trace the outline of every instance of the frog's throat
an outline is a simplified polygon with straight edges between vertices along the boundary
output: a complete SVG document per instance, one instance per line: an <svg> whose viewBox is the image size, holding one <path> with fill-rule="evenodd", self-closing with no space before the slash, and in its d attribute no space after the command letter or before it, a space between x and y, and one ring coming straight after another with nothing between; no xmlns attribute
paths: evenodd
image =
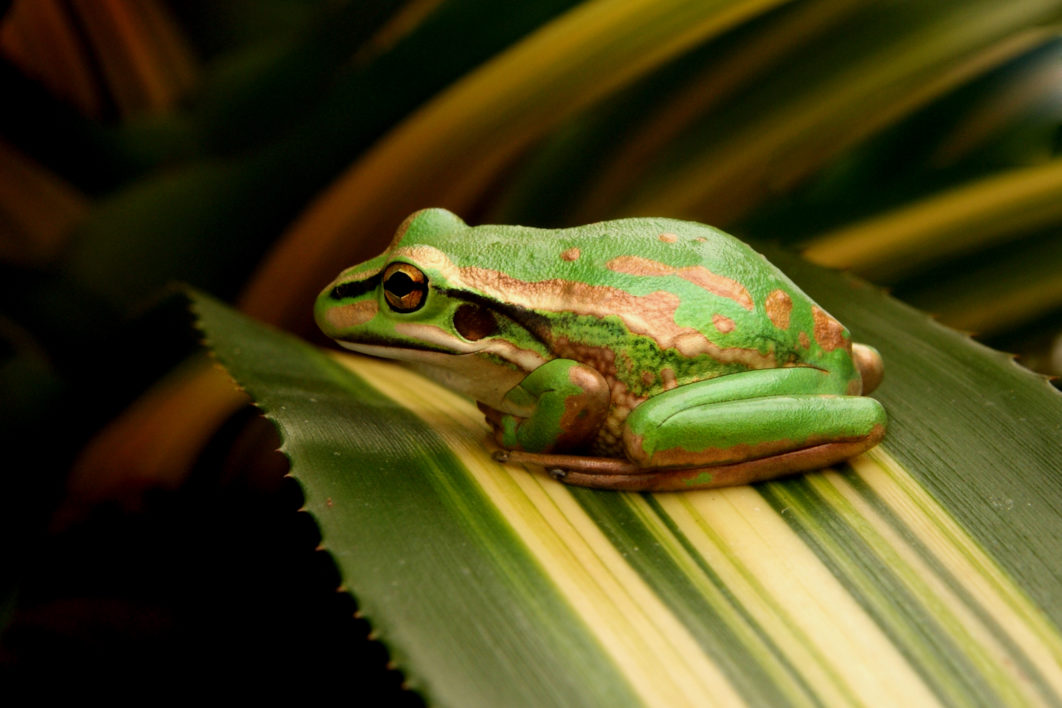
<svg viewBox="0 0 1062 708"><path fill-rule="evenodd" d="M506 407L505 395L527 375L527 370L481 356L482 352L455 353L422 349L399 349L393 346L372 345L338 341L344 348L364 354L400 361L419 373L450 389L499 409ZM532 368L544 362L537 359L532 363Z"/></svg>
<svg viewBox="0 0 1062 708"><path fill-rule="evenodd" d="M448 356L458 357L466 355L475 355L482 359L496 357L523 371L528 372L546 362L547 358L537 351L519 346L502 338L487 338L471 341L455 336L436 326L417 323L400 323L394 327L400 338L383 337L374 341L353 341L336 338L337 342L346 349L379 357L410 361L424 361L439 366L445 366L443 359ZM417 342L414 347L408 342Z"/></svg>

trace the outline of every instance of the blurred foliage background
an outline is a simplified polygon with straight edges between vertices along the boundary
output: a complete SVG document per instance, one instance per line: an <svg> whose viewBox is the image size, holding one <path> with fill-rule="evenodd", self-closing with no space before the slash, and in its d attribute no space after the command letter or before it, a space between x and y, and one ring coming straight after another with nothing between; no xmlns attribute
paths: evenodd
<svg viewBox="0 0 1062 708"><path fill-rule="evenodd" d="M194 665L262 670L362 666L366 683L397 692L401 678L386 669L386 656L353 617L353 600L334 592L335 574L289 484L272 432L202 357L175 282L190 283L236 304L253 316L312 339L311 300L338 270L378 251L407 212L426 206L449 206L471 223L499 222L556 227L627 215L665 215L712 223L753 242L781 243L820 263L853 271L1046 375L1062 373L1062 2L961 0L866 2L851 0L540 0L515 4L467 0L183 0L18 0L1 4L0 47L0 400L0 425L7 447L2 510L10 551L3 585L1 665L14 672L53 671L57 664L105 678L133 670L142 676L174 676Z"/></svg>

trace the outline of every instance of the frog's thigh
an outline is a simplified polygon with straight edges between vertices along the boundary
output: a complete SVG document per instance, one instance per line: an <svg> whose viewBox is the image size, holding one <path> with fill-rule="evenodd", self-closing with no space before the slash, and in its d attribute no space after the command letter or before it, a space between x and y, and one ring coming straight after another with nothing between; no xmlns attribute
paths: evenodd
<svg viewBox="0 0 1062 708"><path fill-rule="evenodd" d="M819 463L824 466L842 459L834 450L852 450L852 445L830 447L829 443L867 441L868 448L883 435L886 416L880 404L872 398L829 393L838 384L825 373L812 369L789 368L750 371L679 387L642 403L626 420L624 441L629 458L643 468L679 467L720 465L778 456L792 451L813 448L821 449Z"/></svg>

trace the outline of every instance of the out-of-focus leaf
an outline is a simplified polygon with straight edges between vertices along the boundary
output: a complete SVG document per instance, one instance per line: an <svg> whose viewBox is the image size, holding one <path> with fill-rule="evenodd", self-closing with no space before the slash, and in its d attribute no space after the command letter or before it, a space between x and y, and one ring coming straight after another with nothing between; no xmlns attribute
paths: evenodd
<svg viewBox="0 0 1062 708"><path fill-rule="evenodd" d="M165 5L157 0L120 0L65 3L54 0L15 0L0 29L0 50L29 74L40 78L53 92L74 102L87 114L98 117L115 109L123 115L160 111L169 107L195 84L197 70L195 59Z"/></svg>
<svg viewBox="0 0 1062 708"><path fill-rule="evenodd" d="M1056 26L1036 33L1044 35L1044 42L985 86L979 86L947 125L947 131L924 160L929 166L952 165L976 159L986 166L1028 164L1050 159L1058 153L1057 132L1062 122L1062 39Z"/></svg>
<svg viewBox="0 0 1062 708"><path fill-rule="evenodd" d="M84 216L88 207L85 197L69 185L0 141L0 261L22 265L40 264L50 261L59 254L73 228Z"/></svg>
<svg viewBox="0 0 1062 708"><path fill-rule="evenodd" d="M303 26L295 25L287 34L272 41L256 43L230 55L217 58L206 75L192 112L192 120L211 152L238 154L257 144L276 139L312 115L337 81L348 82L365 68L365 63L355 66L355 59L374 35L382 29L396 9L391 2L347 2L333 7L321 6L314 17ZM352 138L359 138L356 127L352 126Z"/></svg>
<svg viewBox="0 0 1062 708"><path fill-rule="evenodd" d="M67 521L102 501L117 502L133 507L139 504L145 489L175 489L186 480L186 476L210 435L217 430L222 422L247 403L246 397L236 390L211 360L197 355L173 370L106 426L83 450L70 472L66 505L59 513Z"/></svg>
<svg viewBox="0 0 1062 708"><path fill-rule="evenodd" d="M704 41L778 4L777 0L719 0L709 3L680 0L658 1L596 0L580 5L472 73L398 127L353 166L297 221L241 298L244 309L267 320L306 331L313 296L338 263L354 262L378 246L408 213L428 205L447 206L465 214L514 156L562 119L590 105Z"/></svg>
<svg viewBox="0 0 1062 708"><path fill-rule="evenodd" d="M808 239L873 217L998 173L1033 166L1052 159L1057 154L1056 133L1062 121L1062 96L1050 81L1062 57L1062 43L1053 31L1030 28L1003 44L983 70L925 106L832 160L799 188L769 200L734 227L738 231L798 246L806 243Z"/></svg>
<svg viewBox="0 0 1062 708"><path fill-rule="evenodd" d="M830 159L980 71L1030 45L1035 35L1024 36L1027 27L1059 17L1059 7L1049 0L1001 4L988 1L871 5L849 21L851 31L838 30L794 57L722 113L700 123L688 137L674 141L657 160L657 171L646 174L644 188L617 205L615 214L667 214L704 219L724 225L737 219L771 195L789 191Z"/></svg>
<svg viewBox="0 0 1062 708"><path fill-rule="evenodd" d="M156 173L107 198L80 228L66 269L73 279L122 310L135 305L173 279L184 280L226 296L237 290L275 234L332 177L389 124L478 61L570 4L570 0L522 5L518 12L507 6L463 0L445 5L403 36L391 50L365 66L351 65L291 129L254 151L224 158L209 157ZM240 113L262 97L259 91L284 77L249 75L240 92L243 100L231 110ZM270 65L282 74L299 63L295 59ZM455 47L453 38L458 27L466 41ZM423 71L409 72L423 63L425 55L433 58ZM233 129L233 123L216 126L220 132Z"/></svg>
<svg viewBox="0 0 1062 708"><path fill-rule="evenodd" d="M44 0L37 2L32 0L10 3L0 25L0 54L27 73L48 86L52 92L73 104L85 115L99 116L104 113L105 98L91 73L91 62L87 61L85 49L61 3Z"/></svg>
<svg viewBox="0 0 1062 708"><path fill-rule="evenodd" d="M1046 319L1053 313L1062 313L1062 224L1038 235L1009 242L969 258L951 260L917 278L899 283L896 292L907 301L928 312L935 314L945 323L960 329L989 337L1020 329L1041 318Z"/></svg>
<svg viewBox="0 0 1062 708"><path fill-rule="evenodd" d="M725 110L725 101L756 82L794 51L813 42L823 33L838 25L861 4L852 0L822 0L811 2L786 3L680 58L605 103L570 122L531 153L487 216L494 222L558 226L595 221L608 216L615 203L634 190L655 158L694 124L716 110Z"/></svg>
<svg viewBox="0 0 1062 708"><path fill-rule="evenodd" d="M1062 224L1062 159L1045 164L1007 172L966 185L911 205L812 239L804 255L811 261L829 266L851 268L863 275L884 282L915 271L927 263L967 252L1050 224Z"/></svg>

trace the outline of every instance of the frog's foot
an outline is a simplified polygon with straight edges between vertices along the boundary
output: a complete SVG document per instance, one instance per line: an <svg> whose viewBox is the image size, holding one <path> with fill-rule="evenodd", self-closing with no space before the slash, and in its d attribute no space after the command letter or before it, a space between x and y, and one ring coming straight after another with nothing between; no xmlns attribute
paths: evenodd
<svg viewBox="0 0 1062 708"><path fill-rule="evenodd" d="M646 472L626 459L566 454L538 453L505 449L495 449L491 456L497 461L504 463L530 464L544 467L552 477L566 482L566 476L573 472L590 475L598 475L606 477L615 477L642 474Z"/></svg>
<svg viewBox="0 0 1062 708"><path fill-rule="evenodd" d="M601 489L633 491L680 491L750 484L796 473L828 467L855 456L875 446L884 437L884 426L878 426L865 438L853 441L825 443L768 457L729 464L653 469L642 468L624 459L569 455L555 455L503 450L495 451L494 456L498 461L540 465L555 479L570 485Z"/></svg>
<svg viewBox="0 0 1062 708"><path fill-rule="evenodd" d="M873 347L859 343L853 343L852 348L853 360L860 374L862 382L862 394L866 395L876 389L880 384L884 375L884 366L881 354Z"/></svg>

